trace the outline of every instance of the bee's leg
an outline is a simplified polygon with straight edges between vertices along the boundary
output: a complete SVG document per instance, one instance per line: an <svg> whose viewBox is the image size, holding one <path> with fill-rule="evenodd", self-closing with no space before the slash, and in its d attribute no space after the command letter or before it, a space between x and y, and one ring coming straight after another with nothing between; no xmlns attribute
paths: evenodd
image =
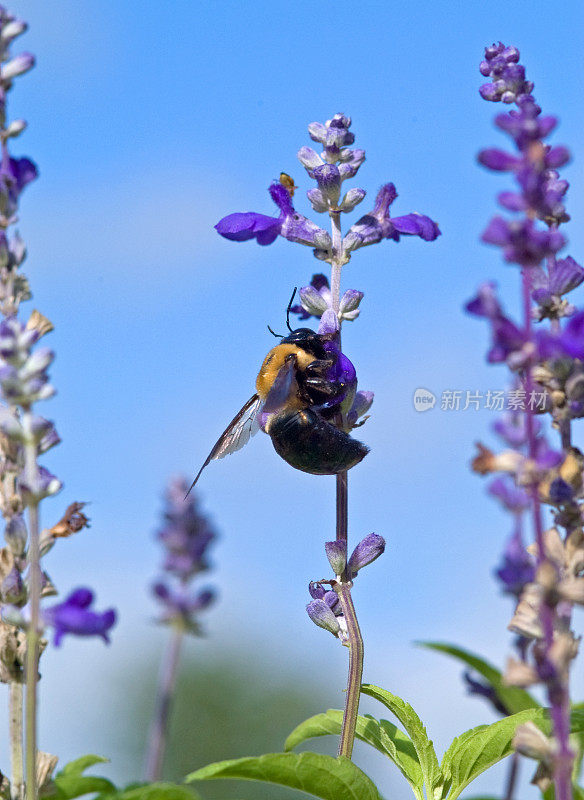
<svg viewBox="0 0 584 800"><path fill-rule="evenodd" d="M334 366L334 362L329 359L316 359L306 366L304 373L308 376L320 376L326 373L330 368Z"/></svg>

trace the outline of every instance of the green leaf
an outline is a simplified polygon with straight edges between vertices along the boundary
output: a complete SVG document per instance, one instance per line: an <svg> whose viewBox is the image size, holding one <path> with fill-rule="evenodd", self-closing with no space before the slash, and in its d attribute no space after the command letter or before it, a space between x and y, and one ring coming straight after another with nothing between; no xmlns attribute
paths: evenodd
<svg viewBox="0 0 584 800"><path fill-rule="evenodd" d="M365 684L361 687L361 692L378 700L393 713L404 727L410 737L416 751L426 786L428 798L439 797L441 793L437 790L442 784L443 778L434 749L432 741L428 738L425 727L412 707L405 701L387 691L373 685Z"/></svg>
<svg viewBox="0 0 584 800"><path fill-rule="evenodd" d="M196 794L190 787L169 783L161 782L157 782L129 788L119 792L115 797L115 800L201 800L200 795Z"/></svg>
<svg viewBox="0 0 584 800"><path fill-rule="evenodd" d="M580 733L584 732L584 709L573 707L571 713L571 727L570 729L572 733Z"/></svg>
<svg viewBox="0 0 584 800"><path fill-rule="evenodd" d="M187 781L229 778L260 781L282 785L301 790L324 800L382 800L374 784L352 761L342 756L338 758L309 752L297 753L279 753L225 761L211 764L192 773L187 777Z"/></svg>
<svg viewBox="0 0 584 800"><path fill-rule="evenodd" d="M550 727L549 718L545 710L541 709L528 709L498 721L490 725L481 725L464 733L453 741L442 759L442 770L450 786L447 800L455 800L466 787L480 774L513 752L512 741L516 728L521 724L532 720L548 734Z"/></svg>
<svg viewBox="0 0 584 800"><path fill-rule="evenodd" d="M60 800L70 800L91 793L99 792L106 793L113 793L117 790L112 782L102 777L77 775L62 775L56 776L54 781L57 791L57 797Z"/></svg>
<svg viewBox="0 0 584 800"><path fill-rule="evenodd" d="M98 763L108 763L109 759L96 755L88 754L66 764L61 771L57 774L58 776L71 775L82 775L84 771Z"/></svg>
<svg viewBox="0 0 584 800"><path fill-rule="evenodd" d="M439 642L417 642L420 646L450 655L466 664L485 678L493 688L498 698L508 710L512 714L531 708L540 708L541 704L528 692L518 687L505 686L502 681L502 676L500 671L482 658L470 652L456 646Z"/></svg>
<svg viewBox="0 0 584 800"><path fill-rule="evenodd" d="M415 748L410 738L392 723L386 720L377 720L369 715L363 716L359 715L357 720L356 735L358 739L369 744L394 762L408 782L417 798L423 800L423 776ZM341 731L343 712L339 710L329 710L325 713L316 715L308 719L295 728L287 739L284 750L288 751L308 739L325 735L339 735Z"/></svg>

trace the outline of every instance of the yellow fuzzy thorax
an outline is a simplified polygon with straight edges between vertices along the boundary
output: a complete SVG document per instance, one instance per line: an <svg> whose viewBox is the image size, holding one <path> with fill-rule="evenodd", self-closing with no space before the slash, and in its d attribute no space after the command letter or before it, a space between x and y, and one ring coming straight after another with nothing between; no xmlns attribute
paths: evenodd
<svg viewBox="0 0 584 800"><path fill-rule="evenodd" d="M294 355L296 359L296 368L300 370L304 369L314 360L314 356L308 353L294 344L280 344L275 347L268 353L263 362L256 380L256 390L261 399L265 400L288 356Z"/></svg>

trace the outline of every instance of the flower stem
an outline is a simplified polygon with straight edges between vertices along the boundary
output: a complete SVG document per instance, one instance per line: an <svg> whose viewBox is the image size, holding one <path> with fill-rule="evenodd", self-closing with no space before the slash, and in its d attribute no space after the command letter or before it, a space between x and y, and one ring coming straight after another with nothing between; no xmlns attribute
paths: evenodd
<svg viewBox="0 0 584 800"><path fill-rule="evenodd" d="M338 755L351 758L355 736L361 689L363 667L364 645L351 595L352 584L346 568L334 588L338 595L347 627L347 644L349 648L349 661L346 696ZM330 210L332 239L331 284L332 308L338 315L340 303L340 283L342 267L342 236L339 211ZM346 563L348 559L348 472L344 471L336 474L336 541L342 544ZM339 348L341 345L341 336L339 328L338 339ZM340 427L343 427L343 420L339 414Z"/></svg>
<svg viewBox="0 0 584 800"><path fill-rule="evenodd" d="M335 585L335 590L338 594L347 627L349 654L349 666L344 710L338 755L351 758L355 736L358 713L363 670L364 648L363 641L356 614L351 595L351 583L340 582Z"/></svg>
<svg viewBox="0 0 584 800"><path fill-rule="evenodd" d="M11 782L12 796L14 800L23 800L24 796L23 729L23 705L24 697L22 681L15 680L10 683L9 715L11 770Z"/></svg>
<svg viewBox="0 0 584 800"><path fill-rule="evenodd" d="M183 635L183 627L174 626L169 644L164 654L160 670L156 704L150 731L146 765L146 779L152 782L160 780L167 740L169 716L176 683L177 671Z"/></svg>
<svg viewBox="0 0 584 800"><path fill-rule="evenodd" d="M332 238L332 250L333 256L331 264L332 269L331 274L331 285L332 305L334 312L338 314L340 302L340 282L342 266L341 254L342 246L342 237L340 219L340 212L336 211L330 211Z"/></svg>
<svg viewBox="0 0 584 800"><path fill-rule="evenodd" d="M506 788L504 796L504 800L513 800L515 791L519 768L519 754L515 752L512 756L508 774Z"/></svg>
<svg viewBox="0 0 584 800"><path fill-rule="evenodd" d="M547 688L554 733L559 745L554 772L555 796L556 800L572 800L572 792L571 777L573 754L569 746L570 720L569 682L556 675L548 684ZM537 483L530 487L537 548L537 562L538 566L547 560L544 540L540 501ZM536 440L532 407L529 401L532 391L531 364L526 366L526 396L528 400L526 408L526 432L530 459L534 460L536 455ZM555 611L543 597L540 607L540 619L543 632L547 658L553 645L554 637L554 619ZM531 306L531 274L528 268L522 270L522 278L524 317L524 333L527 341L532 341ZM564 429L562 433L562 440L569 440L570 433Z"/></svg>
<svg viewBox="0 0 584 800"><path fill-rule="evenodd" d="M26 666L25 672L26 682L26 732L25 736L26 752L26 800L38 800L36 775L37 755L37 692L39 648L41 576L40 565L40 546L39 541L40 533L38 499L32 498L28 510L29 522L28 563L30 620L27 633ZM22 424L25 436L24 457L24 471L31 493L38 482L37 448L34 439L32 413L30 408L25 408L22 415Z"/></svg>

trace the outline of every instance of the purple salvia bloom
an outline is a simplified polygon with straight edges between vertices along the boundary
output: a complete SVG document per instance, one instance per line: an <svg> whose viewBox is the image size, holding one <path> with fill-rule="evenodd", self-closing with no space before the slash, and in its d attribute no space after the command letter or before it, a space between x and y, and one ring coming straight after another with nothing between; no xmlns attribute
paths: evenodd
<svg viewBox="0 0 584 800"><path fill-rule="evenodd" d="M382 555L385 549L385 542L384 538L372 532L360 542L354 550L349 559L348 566L348 571L353 577L357 575L358 571L372 562Z"/></svg>
<svg viewBox="0 0 584 800"><path fill-rule="evenodd" d="M183 479L175 479L170 485L166 495L166 507L164 513L165 522L157 537L167 551L163 567L167 571L186 581L194 575L209 568L206 558L208 546L217 537L208 519L199 511L197 498L192 493L185 499L189 487L188 482Z"/></svg>
<svg viewBox="0 0 584 800"><path fill-rule="evenodd" d="M488 487L488 491L490 495L498 499L508 511L515 514L519 514L528 509L530 505L530 500L529 496L525 490L517 486L511 478L499 477L491 482Z"/></svg>
<svg viewBox="0 0 584 800"><path fill-rule="evenodd" d="M509 221L499 217L494 217L481 237L484 242L497 245L503 248L504 257L506 261L524 266L538 266L544 258L552 256L563 247L565 241L563 236L556 230L545 231L536 228L533 221L529 219L518 221Z"/></svg>
<svg viewBox="0 0 584 800"><path fill-rule="evenodd" d="M527 431L524 413L517 411L508 411L503 414L494 422L492 427L495 433L499 436L511 447L515 449L520 449L527 441ZM541 428L540 422L537 419L533 420L534 426L534 433L538 434Z"/></svg>
<svg viewBox="0 0 584 800"><path fill-rule="evenodd" d="M519 597L525 585L533 580L535 575L535 563L524 547L520 529L517 525L506 546L501 564L495 572L503 587L504 592Z"/></svg>
<svg viewBox="0 0 584 800"><path fill-rule="evenodd" d="M496 282L486 282L480 286L476 296L466 303L465 310L470 314L492 320L503 317L502 308L499 302L496 291Z"/></svg>
<svg viewBox="0 0 584 800"><path fill-rule="evenodd" d="M89 610L94 598L93 592L86 588L81 588L74 591L61 603L45 609L42 612L43 621L46 625L54 628L54 646L59 646L63 636L67 634L78 636L99 636L109 643L109 632L116 621L116 613L113 608L101 613Z"/></svg>
<svg viewBox="0 0 584 800"><path fill-rule="evenodd" d="M215 229L225 238L235 241L244 241L255 238L260 245L270 245L280 235L288 240L325 250L331 247L330 234L295 211L289 191L280 182L273 182L269 190L272 198L280 210L280 217L274 218L254 212L234 213L222 219L215 225Z"/></svg>
<svg viewBox="0 0 584 800"><path fill-rule="evenodd" d="M397 197L397 192L393 183L383 185L377 195L373 211L360 218L348 231L343 242L345 252L351 252L361 247L376 243L385 238L392 239L397 242L400 238L400 234L417 236L426 241L433 241L441 234L437 224L428 217L415 213L391 219L389 211L391 205Z"/></svg>

